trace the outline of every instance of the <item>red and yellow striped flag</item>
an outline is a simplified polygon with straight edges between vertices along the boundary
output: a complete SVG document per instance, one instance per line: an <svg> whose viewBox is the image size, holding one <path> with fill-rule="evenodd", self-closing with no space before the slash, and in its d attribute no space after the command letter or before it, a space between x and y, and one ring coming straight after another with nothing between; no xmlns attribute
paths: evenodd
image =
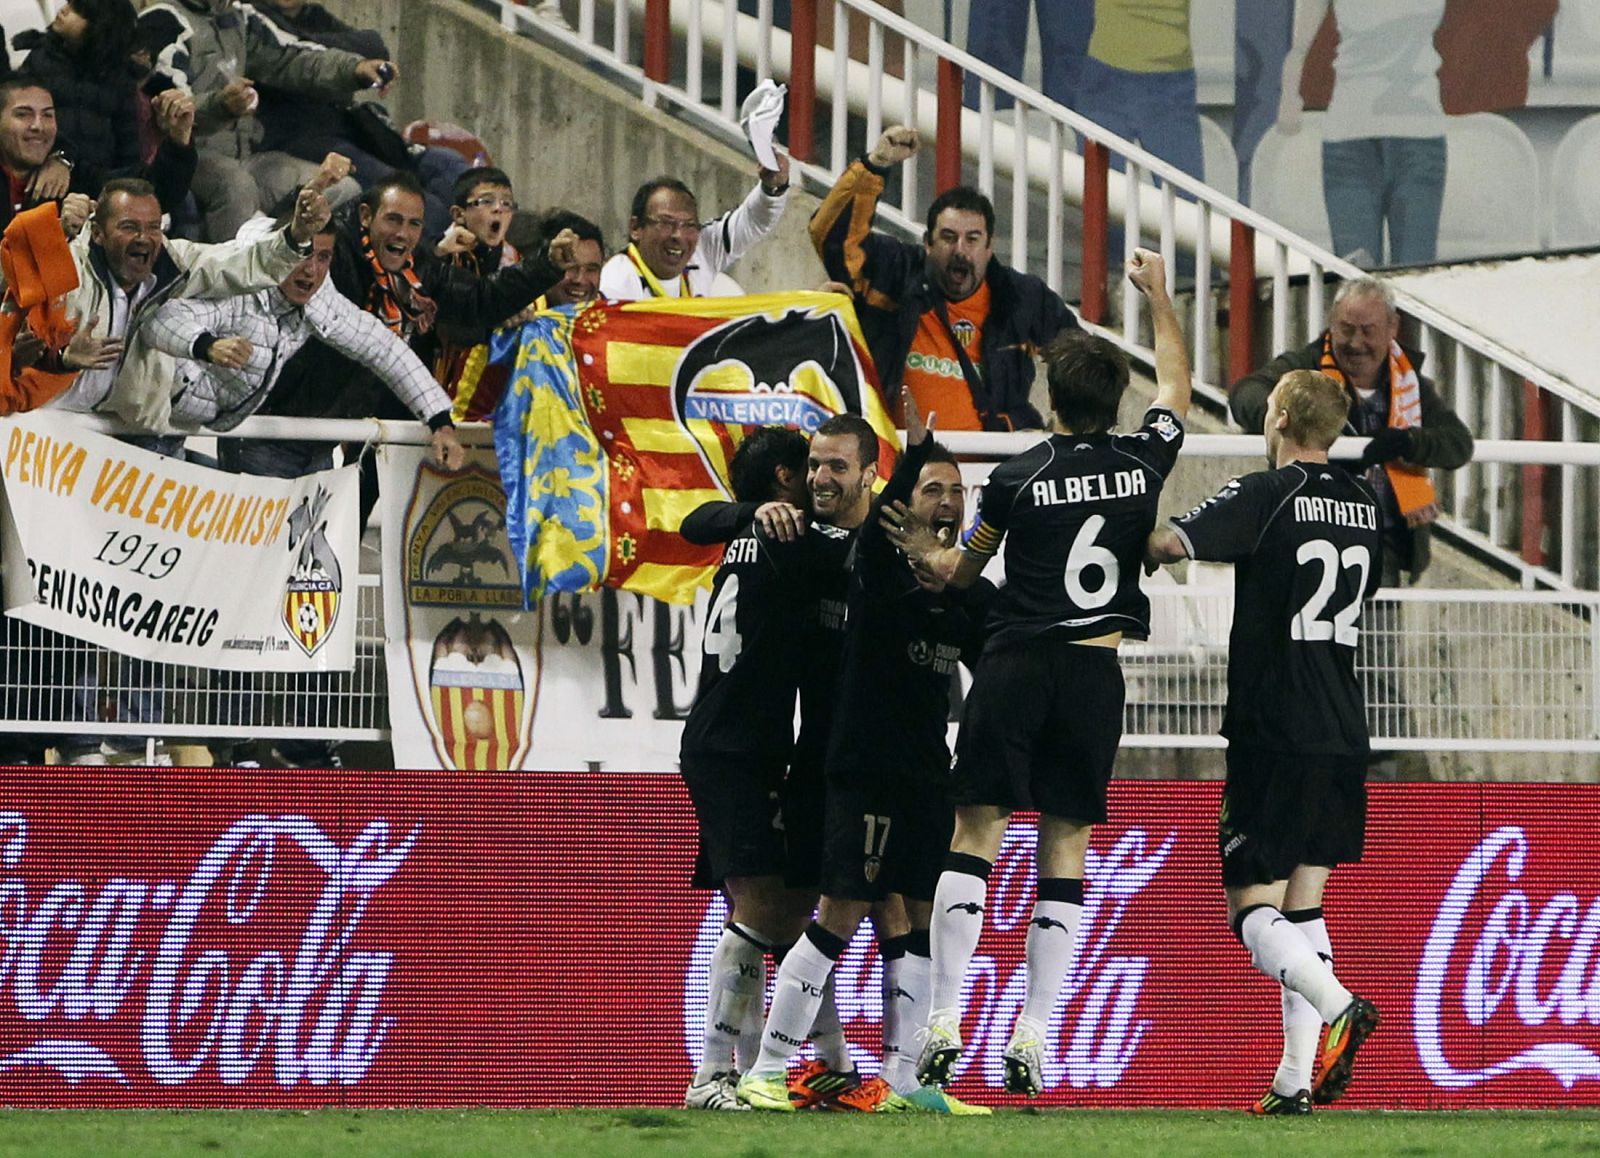
<svg viewBox="0 0 1600 1158"><path fill-rule="evenodd" d="M777 423L809 432L837 413L861 413L880 435L880 473L889 474L897 448L896 434L880 398L876 375L848 297L809 292L729 298L662 299L624 304L597 303L571 319L571 355L585 421L605 465L606 556L599 582L672 602L691 602L698 588L708 587L721 549L692 546L677 534L684 516L706 500L727 498L728 461L747 430ZM502 472L512 460L518 477L506 479L507 494L551 495L551 483L526 484L526 476L538 476L540 459L556 460L529 442L523 454L501 452ZM514 543L521 559L538 540L539 526L561 516L546 506L527 513L525 543ZM522 405L520 368L507 402Z"/></svg>

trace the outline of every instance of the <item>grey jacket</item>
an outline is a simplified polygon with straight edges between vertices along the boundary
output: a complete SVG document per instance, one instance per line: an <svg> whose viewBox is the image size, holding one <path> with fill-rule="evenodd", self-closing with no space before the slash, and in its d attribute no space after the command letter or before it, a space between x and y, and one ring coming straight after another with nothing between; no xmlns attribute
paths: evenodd
<svg viewBox="0 0 1600 1158"><path fill-rule="evenodd" d="M50 404L65 410L115 412L143 431L162 432L168 429L171 390L175 377L174 360L142 339L141 328L165 302L182 297L225 297L275 286L287 277L302 259L281 229L258 240L211 245L168 239L154 269L155 286L140 302L126 328L124 351L109 391L100 392L99 378L83 375ZM89 241L91 229L83 228L71 246L80 285L66 297L67 312L87 325L92 320L101 336L112 333L113 280L102 249Z"/></svg>
<svg viewBox="0 0 1600 1158"><path fill-rule="evenodd" d="M195 145L201 152L238 159L250 157L263 132L252 112L233 119L222 103L222 89L238 77L343 103L362 85L354 73L362 57L294 37L247 5L229 0L166 0L143 9L139 17L139 39L151 52L155 73L146 87L152 94L174 86L190 92L196 104Z"/></svg>

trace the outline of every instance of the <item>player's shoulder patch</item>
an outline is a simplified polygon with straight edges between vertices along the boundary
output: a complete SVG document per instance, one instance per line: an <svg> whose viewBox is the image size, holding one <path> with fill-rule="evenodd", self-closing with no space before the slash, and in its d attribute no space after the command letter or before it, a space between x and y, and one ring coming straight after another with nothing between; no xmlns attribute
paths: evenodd
<svg viewBox="0 0 1600 1158"><path fill-rule="evenodd" d="M1151 430L1165 442L1173 442L1182 436L1183 430L1175 415L1166 410L1153 410L1148 413L1155 416L1152 421L1147 423Z"/></svg>

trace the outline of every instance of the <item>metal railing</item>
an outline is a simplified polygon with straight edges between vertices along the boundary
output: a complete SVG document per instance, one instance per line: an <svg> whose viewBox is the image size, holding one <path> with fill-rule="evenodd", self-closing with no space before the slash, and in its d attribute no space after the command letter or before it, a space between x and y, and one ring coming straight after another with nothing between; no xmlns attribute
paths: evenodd
<svg viewBox="0 0 1600 1158"><path fill-rule="evenodd" d="M1600 593L1408 589L1380 592L1367 617L1358 667L1366 687L1375 742L1386 749L1600 753ZM126 737L383 739L389 736L382 600L377 574L360 576L356 668L350 673L289 676L225 672L131 660L8 617L0 620L0 732ZM1124 644L1121 655L1128 680L1125 746L1151 748L1221 747L1217 729L1225 693L1231 590L1212 571L1192 582L1147 581L1154 611L1150 641ZM229 436L318 438L329 441L427 444L428 429L415 423L257 418L248 419ZM1479 443L1480 465L1513 469L1529 463L1582 472L1591 486L1600 473L1600 446L1513 441ZM1263 443L1258 435L1193 435L1182 448L1185 458L1260 460ZM1039 435L941 434L955 451L998 460L1026 447ZM1347 439L1333 447L1336 457L1358 456L1365 440ZM482 426L462 428L464 441L483 443L490 432ZM109 420L83 416L84 425L112 430ZM596 718L596 727L624 726ZM702 624L685 627L695 639Z"/></svg>
<svg viewBox="0 0 1600 1158"><path fill-rule="evenodd" d="M961 181L965 161L1004 219L996 248L1013 266L1034 272L1059 291L1067 284L1069 232L1080 226L1081 316L1141 359L1151 359L1141 297L1114 275L1108 245L1119 228L1123 253L1148 242L1165 254L1173 289L1189 295L1186 324L1199 395L1221 405L1227 385L1275 353L1320 335L1333 283L1363 271L869 0L792 0L790 29L775 27L771 0L760 0L752 17L730 0L579 0L574 32L549 24L513 0L484 0L499 9L503 28L563 45L602 65L651 105L665 106L728 139L736 139L739 96L753 76L772 76L790 84L790 149L801 175L823 188L893 121L933 133L933 164L904 166L896 199L880 208L883 221L919 237L921 210L931 193ZM1574 470L1468 468L1443 480L1444 528L1529 586L1592 588L1600 584L1600 497ZM1402 312L1442 392L1478 437L1587 441L1600 434L1600 400L1452 319L1413 294L1399 291ZM816 15L830 5L838 45L852 16L868 25L866 60L816 45ZM977 109L962 107L963 77L975 81ZM996 111L998 93L1012 99L1011 111Z"/></svg>
<svg viewBox="0 0 1600 1158"><path fill-rule="evenodd" d="M1373 746L1381 750L1600 753L1600 594L1493 590L1381 589L1365 608L1356 670L1364 691ZM1127 685L1124 746L1152 748L1222 748L1226 744L1218 733L1226 700L1229 627L1234 613L1232 585L1218 585L1211 569L1199 584L1146 584L1153 608L1150 640L1122 644L1121 661Z"/></svg>
<svg viewBox="0 0 1600 1158"><path fill-rule="evenodd" d="M133 659L7 616L0 623L0 732L44 733L60 737L132 737L142 746L144 736L208 740L267 739L304 737L345 740L387 739L389 732L381 591L377 574L360 576L357 603L356 663L351 672L294 674L227 671Z"/></svg>

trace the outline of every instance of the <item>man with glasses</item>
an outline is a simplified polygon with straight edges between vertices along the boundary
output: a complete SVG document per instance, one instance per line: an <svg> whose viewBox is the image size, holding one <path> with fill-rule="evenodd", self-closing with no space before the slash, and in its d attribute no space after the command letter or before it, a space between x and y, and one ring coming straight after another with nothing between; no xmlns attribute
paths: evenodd
<svg viewBox="0 0 1600 1158"><path fill-rule="evenodd" d="M603 266L600 282L601 298L628 301L657 297L719 296L716 279L775 228L785 208L789 183L789 162L780 152L775 170L760 169L758 184L738 207L708 222L702 222L695 196L683 182L665 175L646 182L635 193L628 225L630 244Z"/></svg>

